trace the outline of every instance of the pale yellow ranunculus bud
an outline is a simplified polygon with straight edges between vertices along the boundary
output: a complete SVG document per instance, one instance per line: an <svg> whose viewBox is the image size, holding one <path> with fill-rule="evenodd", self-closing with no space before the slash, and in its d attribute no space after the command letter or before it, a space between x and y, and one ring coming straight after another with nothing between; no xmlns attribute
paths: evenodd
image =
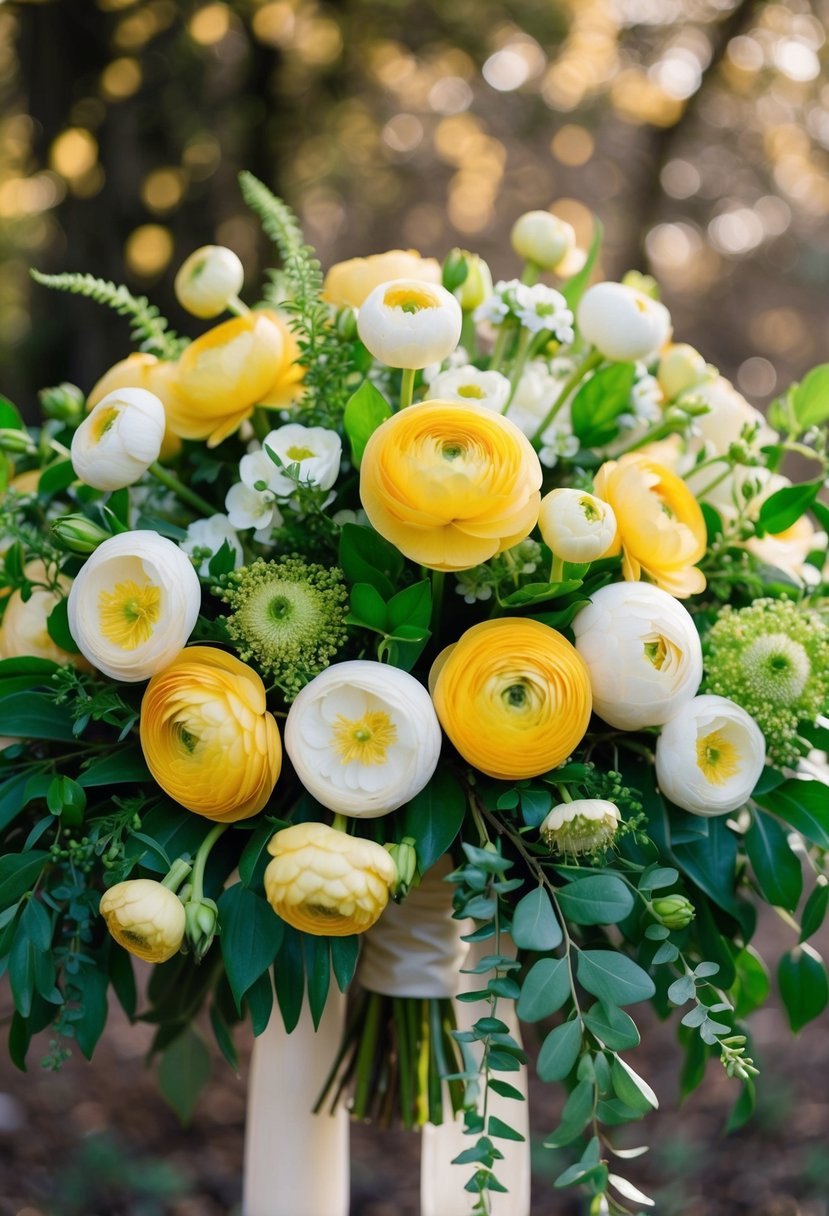
<svg viewBox="0 0 829 1216"><path fill-rule="evenodd" d="M360 339L374 357L393 368L419 369L434 363L441 363L456 347L460 338L463 317L460 305L454 296L439 285L425 284L411 279L400 279L379 285L368 297L360 308L357 322Z"/></svg>
<svg viewBox="0 0 829 1216"><path fill-rule="evenodd" d="M566 561L576 563L589 563L602 556L614 542L617 528L615 515L609 504L584 491L568 488L559 488L550 492L542 499L538 522L542 537L554 555Z"/></svg>
<svg viewBox="0 0 829 1216"><path fill-rule="evenodd" d="M576 235L571 225L548 211L537 210L524 213L515 223L511 232L511 244L517 255L527 261L534 263L544 270L554 270L576 246Z"/></svg>
<svg viewBox="0 0 829 1216"><path fill-rule="evenodd" d="M472 312L491 296L493 291L493 281L489 266L478 254L465 253L467 269L467 276L455 293L463 312L468 313Z"/></svg>
<svg viewBox="0 0 829 1216"><path fill-rule="evenodd" d="M70 580L64 576L59 576L59 590L52 590L44 586L36 586L28 600L24 603L20 591L15 590L9 599L0 627L0 659L23 657L35 657L49 660L62 665L74 664L86 667L82 655L70 653L57 646L48 633L47 620L51 612L70 588ZM37 560L27 564L24 571L26 577L33 581L45 581L46 570L42 561Z"/></svg>
<svg viewBox="0 0 829 1216"><path fill-rule="evenodd" d="M668 310L664 305L635 289L620 283L602 282L589 288L580 301L577 311L577 324L582 337L609 360L622 361L646 360L657 352L669 338L671 330L671 319Z"/></svg>
<svg viewBox="0 0 829 1216"><path fill-rule="evenodd" d="M364 932L376 922L388 902L390 889L397 876L395 864L387 851L375 842L353 837L320 823L310 822L292 826L276 833L267 846L273 857L264 874L266 896L277 915L295 928L313 935L344 936Z"/></svg>
<svg viewBox="0 0 829 1216"><path fill-rule="evenodd" d="M213 318L224 312L232 299L238 296L244 281L244 270L241 261L233 251L223 246L207 245L196 250L184 261L175 277L174 289L179 302L185 310L202 319Z"/></svg>
<svg viewBox="0 0 829 1216"><path fill-rule="evenodd" d="M656 373L656 378L667 402L673 401L683 393L710 377L711 371L701 354L689 344L681 343L672 343L666 347L661 356Z"/></svg>
<svg viewBox="0 0 829 1216"><path fill-rule="evenodd" d="M103 894L100 904L100 912L106 921L108 930L117 943L140 959L154 963L165 962L178 952L183 942L186 920L184 907L176 894L157 880L133 879L116 884Z"/></svg>

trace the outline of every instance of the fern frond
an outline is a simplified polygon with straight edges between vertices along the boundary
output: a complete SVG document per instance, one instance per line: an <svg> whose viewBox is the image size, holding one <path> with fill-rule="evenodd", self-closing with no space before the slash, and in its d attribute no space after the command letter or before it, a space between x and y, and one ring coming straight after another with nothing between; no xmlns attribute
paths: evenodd
<svg viewBox="0 0 829 1216"><path fill-rule="evenodd" d="M37 283L55 290L81 295L109 307L119 314L130 318L132 338L140 344L140 349L154 354L163 359L176 359L188 341L177 336L159 310L145 296L135 296L125 287L96 277L90 274L72 273L48 275L31 268L30 275Z"/></svg>
<svg viewBox="0 0 829 1216"><path fill-rule="evenodd" d="M238 175L241 192L246 203L259 218L265 233L276 246L283 263L304 246L304 236L298 220L292 209L286 203L271 192L266 185L248 171L244 170Z"/></svg>

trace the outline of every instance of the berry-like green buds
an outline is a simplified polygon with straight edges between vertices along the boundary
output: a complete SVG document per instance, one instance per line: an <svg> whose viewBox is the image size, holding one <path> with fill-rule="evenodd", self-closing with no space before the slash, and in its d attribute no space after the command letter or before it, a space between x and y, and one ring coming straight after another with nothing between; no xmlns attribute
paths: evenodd
<svg viewBox="0 0 829 1216"><path fill-rule="evenodd" d="M660 922L664 926L670 930L678 930L686 928L695 917L695 909L693 905L685 896L678 894L673 894L653 901L651 908L654 915Z"/></svg>

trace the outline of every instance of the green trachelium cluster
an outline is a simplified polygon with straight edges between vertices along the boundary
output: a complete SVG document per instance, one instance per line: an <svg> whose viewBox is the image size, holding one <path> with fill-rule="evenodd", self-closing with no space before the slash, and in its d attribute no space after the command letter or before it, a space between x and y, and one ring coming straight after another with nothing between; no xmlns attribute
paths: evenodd
<svg viewBox="0 0 829 1216"><path fill-rule="evenodd" d="M768 757L777 765L792 765L809 745L797 735L799 722L814 721L825 708L829 697L829 629L817 613L792 601L763 598L740 610L725 606L704 641L705 673L704 691L727 697L745 709L756 721L765 735Z"/></svg>
<svg viewBox="0 0 829 1216"><path fill-rule="evenodd" d="M347 594L340 569L307 562L295 554L270 561L260 559L226 576L216 593L232 609L225 619L228 634L242 660L251 660L282 689L287 701L292 701L306 683L327 666L346 640Z"/></svg>

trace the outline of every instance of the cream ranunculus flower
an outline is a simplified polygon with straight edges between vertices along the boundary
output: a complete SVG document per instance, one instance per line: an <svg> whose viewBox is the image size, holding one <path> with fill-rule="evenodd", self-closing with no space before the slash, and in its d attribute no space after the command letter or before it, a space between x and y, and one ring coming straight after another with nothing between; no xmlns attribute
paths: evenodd
<svg viewBox="0 0 829 1216"><path fill-rule="evenodd" d="M545 270L554 270L576 246L576 235L571 225L548 211L537 210L524 213L514 224L511 233L512 248L518 256L535 264Z"/></svg>
<svg viewBox="0 0 829 1216"><path fill-rule="evenodd" d="M431 258L424 258L415 250L393 250L363 258L356 258L335 264L326 274L323 289L323 299L337 307L360 308L371 292L377 287L394 279L404 279L433 284L441 284L441 268L439 262Z"/></svg>
<svg viewBox="0 0 829 1216"><path fill-rule="evenodd" d="M165 417L169 403L174 400L177 363L173 361L165 361L145 352L134 352L107 370L92 388L86 399L86 409L91 410L104 398L116 390L128 388L141 388L157 396L165 408ZM160 455L162 461L172 459L181 450L181 441L167 425Z"/></svg>
<svg viewBox="0 0 829 1216"><path fill-rule="evenodd" d="M578 856L608 847L614 838L621 820L620 812L614 803L601 799L577 799L555 806L544 819L539 829L539 834L546 845L553 851L564 856Z"/></svg>
<svg viewBox="0 0 829 1216"><path fill-rule="evenodd" d="M157 396L141 388L125 388L112 391L97 403L74 433L71 446L71 458L76 475L86 484L98 490L113 491L134 484L159 457L164 436L166 422L164 406Z"/></svg>
<svg viewBox="0 0 829 1216"><path fill-rule="evenodd" d="M663 724L696 695L703 673L701 642L691 615L673 596L651 585L640 583L614 583L599 589L572 622L578 651L589 669L594 711L615 729L630 730Z"/></svg>
<svg viewBox="0 0 829 1216"><path fill-rule="evenodd" d="M537 522L542 471L532 445L514 423L488 410L435 400L410 406L385 421L372 434L362 456L360 490L362 504L373 527L411 559L431 568L456 571L474 567L525 539Z"/></svg>
<svg viewBox="0 0 829 1216"><path fill-rule="evenodd" d="M575 649L560 633L533 619L504 617L480 623L467 630L455 645L447 648L437 657L429 677L435 708L444 731L465 760L484 773L499 780L513 780L536 776L560 765L584 737L592 710L588 669Z"/></svg>
<svg viewBox="0 0 829 1216"><path fill-rule="evenodd" d="M132 879L117 884L107 890L102 896L99 909L106 922L108 931L117 943L140 959L153 963L162 963L173 957L181 948L185 932L185 912L183 904L175 893L160 882L147 879Z"/></svg>
<svg viewBox="0 0 829 1216"><path fill-rule="evenodd" d="M694 565L706 554L707 530L699 504L683 480L666 467L638 453L629 453L618 460L604 463L594 477L594 491L597 496L610 504L616 516L617 534L611 553L623 550L623 578L635 581L645 575L658 586L681 599L703 591L706 585L705 575Z"/></svg>
<svg viewBox="0 0 829 1216"><path fill-rule="evenodd" d="M568 488L557 488L542 498L538 523L543 539L555 556L569 562L580 563L592 562L606 553L614 542L617 529L616 518L610 505L587 492Z"/></svg>
<svg viewBox="0 0 829 1216"><path fill-rule="evenodd" d="M442 287L409 279L398 279L376 287L360 307L357 324L360 339L373 356L392 368L419 369L433 363L441 363L456 347L460 338L463 316L461 308L456 298Z"/></svg>
<svg viewBox="0 0 829 1216"><path fill-rule="evenodd" d="M193 315L203 319L216 317L228 308L228 302L238 296L244 282L244 268L239 258L232 250L223 246L208 245L195 250L182 264L175 277L174 288L178 300L184 309Z"/></svg>
<svg viewBox="0 0 829 1216"><path fill-rule="evenodd" d="M189 559L176 544L151 530L124 532L105 541L92 553L74 580L68 599L69 628L80 650L92 665L115 680L134 682L145 680L170 662L182 650L195 625L201 602L200 581Z"/></svg>
<svg viewBox="0 0 829 1216"><path fill-rule="evenodd" d="M661 792L682 809L703 816L715 816L735 811L747 802L763 770L765 762L765 743L763 735L753 718L737 704L721 696L707 694L695 698L685 705L664 725L656 744L656 775Z"/></svg>
<svg viewBox="0 0 829 1216"><path fill-rule="evenodd" d="M80 654L72 654L57 646L48 633L47 620L52 611L70 589L70 580L64 576L59 576L59 589L53 590L46 586L35 586L29 599L24 603L20 591L16 590L11 594L0 625L0 658L5 659L30 656L49 660L62 665L86 665ZM24 571L27 578L37 583L46 581L46 569L42 561L37 560L27 564Z"/></svg>
<svg viewBox="0 0 829 1216"><path fill-rule="evenodd" d="M738 442L745 427L752 427L756 432L753 446L758 447L775 442L779 435L767 423L763 415L748 402L726 378L719 376L691 386L680 398L708 405L708 412L694 417L694 429L705 442L706 451L710 454L725 455L731 444Z"/></svg>
<svg viewBox="0 0 829 1216"><path fill-rule="evenodd" d="M267 899L279 917L295 928L313 935L344 936L364 932L374 924L388 903L390 888L396 878L395 866L388 852L376 842L353 837L320 823L311 822L294 825L277 832L267 847L273 858L263 875Z"/></svg>
<svg viewBox="0 0 829 1216"><path fill-rule="evenodd" d="M821 571L805 560L814 550L825 549L827 542L826 533L817 531L808 516L804 515L783 532L749 539L744 546L760 561L781 571L796 582L806 586L816 585L820 581Z"/></svg>
<svg viewBox="0 0 829 1216"><path fill-rule="evenodd" d="M478 405L492 410L501 414L510 398L511 387L509 379L496 371L482 371L471 365L442 371L432 380L429 386L430 396L435 399Z"/></svg>
<svg viewBox="0 0 829 1216"><path fill-rule="evenodd" d="M632 287L616 282L602 282L588 288L580 302L577 311L577 321L582 337L608 359L619 361L647 360L663 346L672 331L670 314L664 305Z"/></svg>
<svg viewBox="0 0 829 1216"><path fill-rule="evenodd" d="M151 678L141 703L140 738L144 755L153 777L165 792L190 810L216 822L233 823L259 813L269 799L281 770L282 751L275 719L266 709L265 687L259 675L239 659L213 647L195 646L182 650L175 660Z"/></svg>
<svg viewBox="0 0 829 1216"><path fill-rule="evenodd" d="M285 747L304 786L319 802L333 810L359 819L385 815L407 802L426 785L436 768L441 746L440 727L428 692L412 675L382 663L365 660L357 660L330 665L301 690L290 707L285 726Z"/></svg>

